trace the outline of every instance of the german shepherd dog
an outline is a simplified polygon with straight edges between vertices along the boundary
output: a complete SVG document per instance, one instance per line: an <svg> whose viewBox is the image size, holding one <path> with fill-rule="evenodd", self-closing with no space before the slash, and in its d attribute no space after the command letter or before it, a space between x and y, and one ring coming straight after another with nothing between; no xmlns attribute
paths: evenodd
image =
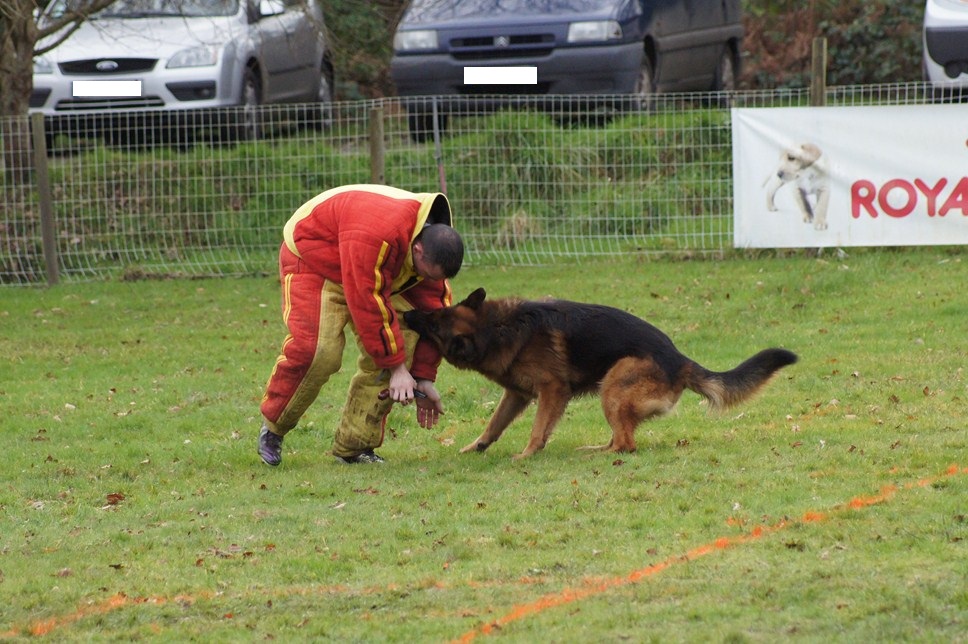
<svg viewBox="0 0 968 644"><path fill-rule="evenodd" d="M702 396L714 410L724 409L752 397L780 368L797 362L797 356L788 350L772 348L761 351L730 371L713 373L679 352L668 336L654 326L620 309L553 299L534 301L511 298L485 300L486 292L480 287L458 304L431 312L410 311L403 314L407 325L436 346L446 360L458 368L477 371L506 389L484 432L460 452L483 451L500 438L507 426L537 397L537 410L527 448L513 458L528 457L544 447L572 397L599 392L605 417L612 429L612 439L604 446L582 448L622 452L635 451L634 431L642 421L671 412L686 387Z"/></svg>

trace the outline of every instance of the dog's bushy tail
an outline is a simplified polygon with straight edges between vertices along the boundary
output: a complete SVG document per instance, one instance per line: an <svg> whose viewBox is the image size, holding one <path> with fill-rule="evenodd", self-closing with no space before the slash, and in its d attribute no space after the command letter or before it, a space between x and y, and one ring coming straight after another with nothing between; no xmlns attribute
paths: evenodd
<svg viewBox="0 0 968 644"><path fill-rule="evenodd" d="M785 349L772 348L761 351L731 370L723 372L710 371L693 362L686 368L685 386L706 398L712 410L722 410L740 403L752 397L769 381L776 371L798 361L797 355Z"/></svg>

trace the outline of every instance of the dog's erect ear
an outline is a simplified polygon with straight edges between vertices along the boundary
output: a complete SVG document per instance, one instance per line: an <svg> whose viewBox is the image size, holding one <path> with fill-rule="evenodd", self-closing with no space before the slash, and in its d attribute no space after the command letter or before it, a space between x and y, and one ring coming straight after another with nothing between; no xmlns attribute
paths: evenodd
<svg viewBox="0 0 968 644"><path fill-rule="evenodd" d="M462 334L453 337L446 353L446 357L452 360L469 364L476 364L478 361L478 353L476 343L472 335Z"/></svg>
<svg viewBox="0 0 968 644"><path fill-rule="evenodd" d="M486 296L486 291L482 287L475 290L462 301L459 305L465 306L474 310L478 309L483 302Z"/></svg>

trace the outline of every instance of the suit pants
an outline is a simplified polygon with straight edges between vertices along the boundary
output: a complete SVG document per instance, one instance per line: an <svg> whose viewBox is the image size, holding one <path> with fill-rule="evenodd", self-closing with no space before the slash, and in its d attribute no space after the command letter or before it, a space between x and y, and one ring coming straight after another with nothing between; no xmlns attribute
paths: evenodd
<svg viewBox="0 0 968 644"><path fill-rule="evenodd" d="M271 432L283 436L297 425L330 377L340 369L345 345L345 331L347 327L355 331L342 286L307 270L304 263L284 245L280 255L280 273L282 284L282 310L288 333L267 385L260 409ZM378 367L363 348L357 336L360 356L334 436L333 454L342 457L351 457L382 445L386 418L393 404L393 400L379 400L378 393L389 386L389 373ZM416 333L404 327L403 334L409 360L418 337ZM413 308L403 297L397 295L390 300L396 311L402 313Z"/></svg>

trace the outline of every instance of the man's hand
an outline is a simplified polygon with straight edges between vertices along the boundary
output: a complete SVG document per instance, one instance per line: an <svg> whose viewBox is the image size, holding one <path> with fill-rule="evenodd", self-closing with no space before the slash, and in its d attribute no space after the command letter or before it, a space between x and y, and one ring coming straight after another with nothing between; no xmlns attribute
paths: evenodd
<svg viewBox="0 0 968 644"><path fill-rule="evenodd" d="M444 413L440 395L435 388L434 383L428 380L419 380L416 385L416 390L425 395L416 399L416 412L418 424L425 429L431 429L438 423L439 417Z"/></svg>
<svg viewBox="0 0 968 644"><path fill-rule="evenodd" d="M417 385L417 381L413 378L404 364L400 364L392 369L390 373L389 392L391 399L404 405L408 404L414 397L413 391Z"/></svg>

